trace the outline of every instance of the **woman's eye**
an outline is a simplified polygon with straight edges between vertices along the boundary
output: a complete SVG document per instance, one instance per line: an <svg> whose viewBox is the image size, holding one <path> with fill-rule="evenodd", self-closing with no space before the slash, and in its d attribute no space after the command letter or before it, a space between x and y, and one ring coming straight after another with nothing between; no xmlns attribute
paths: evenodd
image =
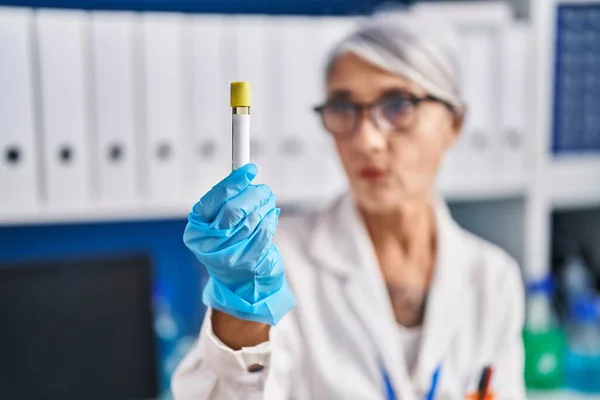
<svg viewBox="0 0 600 400"><path fill-rule="evenodd" d="M354 108L352 104L351 103L339 102L333 102L328 105L328 107L329 111L334 114L343 115L349 114L354 112Z"/></svg>
<svg viewBox="0 0 600 400"><path fill-rule="evenodd" d="M405 116L409 112L410 108L410 102L403 98L392 98L381 104L381 109L384 116L388 119L392 121Z"/></svg>

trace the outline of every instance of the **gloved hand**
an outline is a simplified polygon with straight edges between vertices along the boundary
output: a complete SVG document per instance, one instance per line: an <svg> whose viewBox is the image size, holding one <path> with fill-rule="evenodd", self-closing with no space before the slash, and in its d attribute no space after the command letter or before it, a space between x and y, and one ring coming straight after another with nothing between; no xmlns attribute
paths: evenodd
<svg viewBox="0 0 600 400"><path fill-rule="evenodd" d="M250 185L257 173L257 167L253 164L247 164L233 172L215 186L195 204L188 218L188 222L184 234L184 242L197 258L206 268L210 277L203 293L203 302L208 306L242 319L274 325L295 305L295 299L285 279L282 257L277 246L272 241L277 226L280 209L276 208L276 198L267 185Z"/></svg>

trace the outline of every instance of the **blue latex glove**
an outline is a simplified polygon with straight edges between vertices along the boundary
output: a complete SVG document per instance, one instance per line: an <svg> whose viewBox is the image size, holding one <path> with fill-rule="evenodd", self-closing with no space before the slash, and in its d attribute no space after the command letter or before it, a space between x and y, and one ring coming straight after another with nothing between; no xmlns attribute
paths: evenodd
<svg viewBox="0 0 600 400"><path fill-rule="evenodd" d="M233 172L209 191L193 208L189 216L184 235L184 243L207 269L210 278L203 292L203 300L206 305L242 319L274 325L295 305L295 299L285 279L282 257L278 248L272 241L277 226L280 209L276 208L276 198L267 185L250 185L257 173L257 167L253 164L247 164Z"/></svg>

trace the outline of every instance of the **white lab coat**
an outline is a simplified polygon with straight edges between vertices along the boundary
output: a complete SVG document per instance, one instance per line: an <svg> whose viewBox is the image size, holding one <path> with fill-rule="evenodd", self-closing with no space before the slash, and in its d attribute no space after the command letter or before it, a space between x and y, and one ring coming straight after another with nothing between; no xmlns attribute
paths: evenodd
<svg viewBox="0 0 600 400"><path fill-rule="evenodd" d="M213 335L208 312L198 342L176 371L172 385L175 400L202 399L230 399L365 400L386 398L382 370L386 370L399 400L423 399L429 388L433 372L441 362L442 367L436 399L465 399L465 391L474 388L484 365L494 366L493 386L497 400L525 400L521 330L524 318L524 298L520 272L517 263L501 249L465 231L456 224L443 201L436 200L436 216L438 231L438 260L431 283L424 321L420 352L412 376L407 370L392 308L370 239L350 196L345 196L325 212L311 216L282 218L275 238L284 256L287 277L297 299L297 306L271 329L270 342L233 352Z"/></svg>

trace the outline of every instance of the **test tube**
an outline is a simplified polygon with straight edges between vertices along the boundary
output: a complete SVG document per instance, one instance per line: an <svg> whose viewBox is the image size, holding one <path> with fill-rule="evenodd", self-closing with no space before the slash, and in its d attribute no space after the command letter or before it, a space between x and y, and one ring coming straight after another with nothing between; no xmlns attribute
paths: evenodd
<svg viewBox="0 0 600 400"><path fill-rule="evenodd" d="M249 82L232 82L230 86L230 103L232 110L232 170L235 170L250 162L250 118L251 96L251 86Z"/></svg>

